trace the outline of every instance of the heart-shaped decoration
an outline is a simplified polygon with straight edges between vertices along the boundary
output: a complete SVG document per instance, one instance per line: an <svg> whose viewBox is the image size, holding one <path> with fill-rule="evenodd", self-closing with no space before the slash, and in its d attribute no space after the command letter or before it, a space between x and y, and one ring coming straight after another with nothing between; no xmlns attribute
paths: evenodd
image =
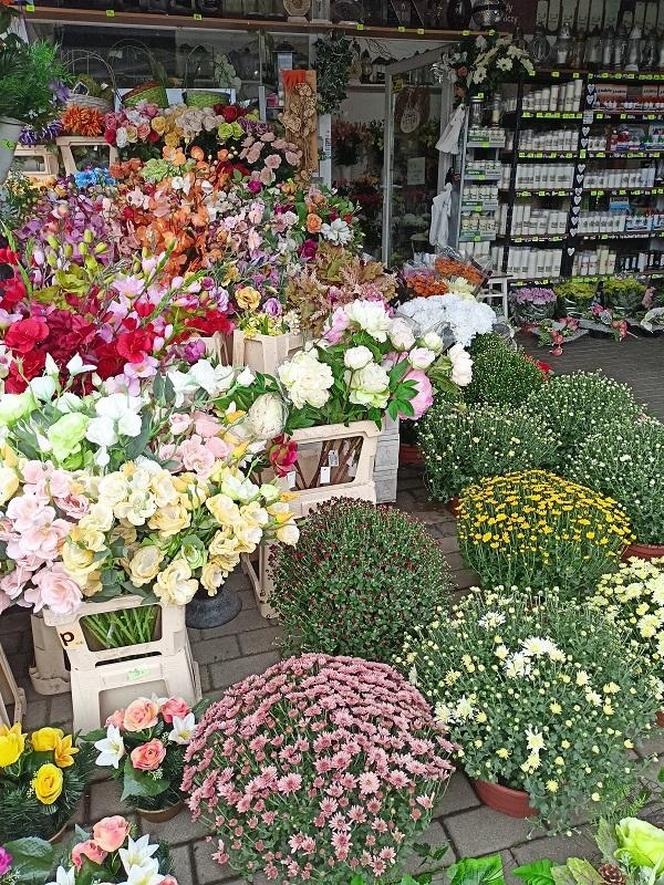
<svg viewBox="0 0 664 885"><path fill-rule="evenodd" d="M575 248L573 247L568 247L566 251L567 251L568 256L572 257L571 256L575 253Z"/></svg>
<svg viewBox="0 0 664 885"><path fill-rule="evenodd" d="M580 195L582 192L582 187L575 187L574 190L574 194L576 195Z"/></svg>
<svg viewBox="0 0 664 885"><path fill-rule="evenodd" d="M588 138L582 138L581 141L581 147L585 149L588 145Z"/></svg>
<svg viewBox="0 0 664 885"><path fill-rule="evenodd" d="M587 93L592 94L596 92L596 85L590 82L587 86Z"/></svg>
<svg viewBox="0 0 664 885"><path fill-rule="evenodd" d="M585 163L583 164L579 164L577 168L579 173L580 173L582 176L586 169L586 165Z"/></svg>
<svg viewBox="0 0 664 885"><path fill-rule="evenodd" d="M577 216L579 214L580 210L580 206L574 206L573 205L572 210L573 215Z"/></svg>
<svg viewBox="0 0 664 885"><path fill-rule="evenodd" d="M582 135L587 137L589 135L590 127L588 126L583 126L582 129Z"/></svg>
<svg viewBox="0 0 664 885"><path fill-rule="evenodd" d="M581 200L581 196L576 196L576 194L573 198L573 202L575 206L578 206L579 205Z"/></svg>
<svg viewBox="0 0 664 885"><path fill-rule="evenodd" d="M591 107L593 107L596 101L596 97L598 97L594 94L589 94L587 97L587 104Z"/></svg>

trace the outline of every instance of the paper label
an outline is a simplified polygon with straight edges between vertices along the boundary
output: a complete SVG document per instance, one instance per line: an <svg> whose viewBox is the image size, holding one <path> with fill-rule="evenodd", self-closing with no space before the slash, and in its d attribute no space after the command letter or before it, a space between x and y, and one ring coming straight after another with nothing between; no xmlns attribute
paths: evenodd
<svg viewBox="0 0 664 885"><path fill-rule="evenodd" d="M330 467L336 467L339 465L339 461L338 452L335 450L331 450L328 455L328 463Z"/></svg>
<svg viewBox="0 0 664 885"><path fill-rule="evenodd" d="M320 467L320 484L329 484L331 477L331 469L329 465Z"/></svg>

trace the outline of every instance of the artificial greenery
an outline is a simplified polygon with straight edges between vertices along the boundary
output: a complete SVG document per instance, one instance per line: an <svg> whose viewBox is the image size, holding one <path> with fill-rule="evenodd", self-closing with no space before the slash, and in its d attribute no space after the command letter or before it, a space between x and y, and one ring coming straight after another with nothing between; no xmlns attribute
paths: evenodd
<svg viewBox="0 0 664 885"><path fill-rule="evenodd" d="M471 346L470 351L473 362L473 376L471 382L463 391L465 401L469 403L488 403L508 405L520 405L534 391L540 389L545 382L546 374L535 362L522 352L513 348L503 337L494 333L476 336Z"/></svg>
<svg viewBox="0 0 664 885"><path fill-rule="evenodd" d="M443 502L457 495L466 487L486 477L539 466L555 457L555 436L549 427L537 416L520 407L513 410L489 404L463 405L453 409L446 402L436 402L418 424L418 440L424 461L427 486L433 497Z"/></svg>
<svg viewBox="0 0 664 885"><path fill-rule="evenodd" d="M318 97L318 109L320 114L330 114L338 110L342 102L347 96L346 91L353 54L352 43L346 36L334 35L328 38L320 38L315 42L316 58L316 77Z"/></svg>
<svg viewBox="0 0 664 885"><path fill-rule="evenodd" d="M593 820L619 809L634 787L643 764L629 754L637 740L648 735L660 702L661 684L644 662L625 645L623 635L593 610L564 603L555 589L549 588L539 598L526 591L500 586L485 593L475 588L448 613L441 608L436 617L408 636L396 663L434 707L436 718L449 729L450 738L463 749L462 764L469 777L528 792L530 805L539 811L541 823L555 830L567 830L581 812Z"/></svg>
<svg viewBox="0 0 664 885"><path fill-rule="evenodd" d="M611 571L626 546L634 540L627 517L616 502L592 490L542 470L534 469L486 479L464 490L460 497L457 522L460 547L467 562L479 575L484 586L515 585L540 589L558 586L567 597L583 598L603 573Z"/></svg>
<svg viewBox="0 0 664 885"><path fill-rule="evenodd" d="M284 647L285 652L320 652L361 657L370 660L387 661L400 648L404 630L429 618L439 603L445 599L451 587L450 573L439 547L421 523L397 509L344 498L326 502L311 512L301 531L297 547L278 549L273 559L275 590L271 601L278 613L285 634Z"/></svg>
<svg viewBox="0 0 664 885"><path fill-rule="evenodd" d="M66 71L58 55L58 47L44 41L26 43L13 33L0 41L0 119L14 119L37 128L46 124L58 115L59 105L56 88L67 79Z"/></svg>
<svg viewBox="0 0 664 885"><path fill-rule="evenodd" d="M568 467L577 450L590 434L605 433L609 426L618 422L628 422L636 419L642 410L635 400L631 388L599 372L576 372L569 375L562 375L551 378L544 387L532 393L527 401L527 407L531 412L540 416L554 431L558 440L557 460L550 465L562 472Z"/></svg>
<svg viewBox="0 0 664 885"><path fill-rule="evenodd" d="M569 476L615 499L628 514L638 542L648 544L664 544L664 425L653 418L639 421L630 420L615 424L589 437L577 448L575 458L569 462L567 472Z"/></svg>

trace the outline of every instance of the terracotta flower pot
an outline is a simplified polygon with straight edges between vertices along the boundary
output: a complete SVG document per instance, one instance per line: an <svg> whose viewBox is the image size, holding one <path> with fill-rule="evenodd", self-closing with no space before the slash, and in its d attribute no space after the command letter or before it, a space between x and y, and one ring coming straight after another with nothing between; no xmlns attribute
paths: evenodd
<svg viewBox="0 0 664 885"><path fill-rule="evenodd" d="M459 509L459 496L455 496L448 500L445 504L446 507L453 517L457 518Z"/></svg>
<svg viewBox="0 0 664 885"><path fill-rule="evenodd" d="M164 809L154 810L141 809L137 807L135 810L141 817L148 821L155 823L162 823L172 819L178 815L184 809L184 801L181 800L175 804Z"/></svg>
<svg viewBox="0 0 664 885"><path fill-rule="evenodd" d="M658 711L656 715L656 722L657 726L664 728L664 711Z"/></svg>
<svg viewBox="0 0 664 885"><path fill-rule="evenodd" d="M66 822L52 835L46 840L50 843L54 844L58 842L65 832L69 822Z"/></svg>
<svg viewBox="0 0 664 885"><path fill-rule="evenodd" d="M529 805L529 794L524 791L516 790L482 780L473 780L473 786L478 797L489 808L515 818L525 818L539 815L537 810Z"/></svg>
<svg viewBox="0 0 664 885"><path fill-rule="evenodd" d="M423 461L421 453L419 449L416 445L401 443L399 451L399 461L400 465L421 465Z"/></svg>
<svg viewBox="0 0 664 885"><path fill-rule="evenodd" d="M627 560L631 557L637 557L645 560L649 560L664 557L664 545L655 545L634 543L628 546L622 554L622 559Z"/></svg>

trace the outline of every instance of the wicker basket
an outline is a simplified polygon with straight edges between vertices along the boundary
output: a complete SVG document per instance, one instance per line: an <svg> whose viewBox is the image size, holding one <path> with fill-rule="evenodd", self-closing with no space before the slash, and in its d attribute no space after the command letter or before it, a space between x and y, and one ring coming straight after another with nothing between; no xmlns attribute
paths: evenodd
<svg viewBox="0 0 664 885"><path fill-rule="evenodd" d="M151 81L134 88L122 96L122 102L125 107L134 107L142 102L149 102L154 104L161 108L168 107L168 100L166 90L163 84L157 81Z"/></svg>
<svg viewBox="0 0 664 885"><path fill-rule="evenodd" d="M70 96L67 102L67 108L79 107L96 110L104 114L110 113L113 109L113 102L104 98L86 95L80 95L76 94Z"/></svg>
<svg viewBox="0 0 664 885"><path fill-rule="evenodd" d="M228 94L209 90L197 89L187 89L184 93L185 104L189 107L198 108L203 108L212 107L219 104L228 104Z"/></svg>

